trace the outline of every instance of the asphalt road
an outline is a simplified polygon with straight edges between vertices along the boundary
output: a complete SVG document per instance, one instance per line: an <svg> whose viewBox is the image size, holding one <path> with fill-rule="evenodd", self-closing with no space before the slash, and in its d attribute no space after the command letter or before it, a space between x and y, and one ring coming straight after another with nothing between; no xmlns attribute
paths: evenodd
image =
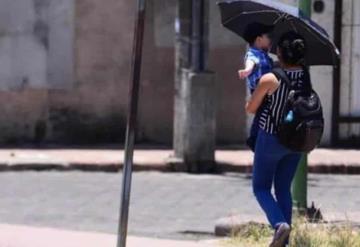
<svg viewBox="0 0 360 247"><path fill-rule="evenodd" d="M191 238L205 238L214 231L215 221L220 218L234 214L263 215L252 194L250 179L244 175L238 174L214 175L192 175L177 173L138 172L134 173L129 221L129 235L182 239ZM116 173L51 172L6 172L0 174L0 223L53 227L72 230L96 231L116 234L119 210L120 192L122 174ZM309 202L313 201L324 210L344 213L352 211L360 211L360 176L311 175L309 179ZM192 232L197 234L184 234L184 232Z"/></svg>

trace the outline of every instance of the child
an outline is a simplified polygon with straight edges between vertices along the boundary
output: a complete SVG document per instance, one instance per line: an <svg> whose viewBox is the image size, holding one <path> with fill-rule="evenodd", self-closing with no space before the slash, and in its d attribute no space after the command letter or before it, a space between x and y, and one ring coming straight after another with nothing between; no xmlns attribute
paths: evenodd
<svg viewBox="0 0 360 247"><path fill-rule="evenodd" d="M275 27L254 22L248 25L245 30L244 34L244 38L249 44L249 48L245 56L245 68L238 71L239 77L241 79L247 79L247 85L252 95L255 90L257 85L262 75L271 72L273 66L273 62L268 53L271 47L271 41L270 34ZM259 121L259 114L255 114L255 116L251 128L250 135L246 142L249 147L254 151L257 136Z"/></svg>

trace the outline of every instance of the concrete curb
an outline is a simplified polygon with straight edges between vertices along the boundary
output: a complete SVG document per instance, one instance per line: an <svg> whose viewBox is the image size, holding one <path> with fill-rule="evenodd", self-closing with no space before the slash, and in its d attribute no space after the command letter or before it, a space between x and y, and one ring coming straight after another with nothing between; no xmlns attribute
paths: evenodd
<svg viewBox="0 0 360 247"><path fill-rule="evenodd" d="M118 172L122 170L123 164L117 163L110 163L96 164L82 163L56 164L26 163L6 164L2 163L4 164L0 164L0 172L19 171L75 171L98 172ZM170 166L164 165L152 164L146 165L138 164L134 164L133 169L135 171L153 171L166 172L170 172L171 170Z"/></svg>
<svg viewBox="0 0 360 247"><path fill-rule="evenodd" d="M93 163L95 164L87 163L10 163L0 163L0 172L21 171L75 171L98 172L120 172L124 164L120 163ZM310 164L307 172L315 174L329 174L360 175L360 165L346 165L340 164L336 165L316 164ZM134 171L146 171L169 172L186 172L185 168L179 168L179 164L175 165L167 163L161 164L140 164L134 163L133 168ZM241 165L221 162L223 163L217 163L217 167L215 173L219 173L219 174L228 172L252 174L252 165L246 165L248 164Z"/></svg>
<svg viewBox="0 0 360 247"><path fill-rule="evenodd" d="M0 150L0 171L48 171L50 170L61 171L118 172L122 169L124 162L124 150L120 149L102 149L4 149ZM360 150L342 150L318 149L308 155L308 169L309 173L324 174L360 174ZM134 155L134 162L133 171L140 171L177 172L189 172L189 166L185 164L180 160L173 157L173 150L169 149L165 150L147 149L145 150L135 150ZM217 150L215 154L216 164L216 169L209 169L213 173L221 174L227 172L252 174L253 153L247 150Z"/></svg>

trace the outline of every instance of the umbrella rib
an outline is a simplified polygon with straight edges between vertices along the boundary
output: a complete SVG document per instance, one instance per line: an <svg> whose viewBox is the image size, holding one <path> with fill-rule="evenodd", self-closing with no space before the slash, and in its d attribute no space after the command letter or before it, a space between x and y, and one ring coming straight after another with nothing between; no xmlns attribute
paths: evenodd
<svg viewBox="0 0 360 247"><path fill-rule="evenodd" d="M280 14L281 12L273 10L263 10L259 11L255 11L243 12L232 17L227 20L222 24L225 25L242 15L247 14L266 13L264 12L269 13L275 13L273 12Z"/></svg>
<svg viewBox="0 0 360 247"><path fill-rule="evenodd" d="M304 27L305 28L309 31L309 33L317 39L322 43L325 45L326 45L326 42L322 39L313 33L313 30L309 28L307 24L301 21L300 22ZM322 36L322 35L320 32L319 34Z"/></svg>
<svg viewBox="0 0 360 247"><path fill-rule="evenodd" d="M313 33L314 30L308 27L308 25L303 20L297 19L297 18L290 15L286 15L287 19L288 20L295 31L298 32L298 31L293 22L292 21L293 19L300 20L299 23L304 26L304 29L305 27L312 36L313 36L323 44L326 45L326 42L322 39ZM323 34L319 32L318 32L322 37L323 35Z"/></svg>
<svg viewBox="0 0 360 247"><path fill-rule="evenodd" d="M285 13L278 12L278 18L274 21L273 25L276 25L279 21L283 19L287 19L287 14Z"/></svg>
<svg viewBox="0 0 360 247"><path fill-rule="evenodd" d="M289 21L291 25L295 31L296 32L298 33L298 31L296 27L292 21L291 20L290 18Z"/></svg>

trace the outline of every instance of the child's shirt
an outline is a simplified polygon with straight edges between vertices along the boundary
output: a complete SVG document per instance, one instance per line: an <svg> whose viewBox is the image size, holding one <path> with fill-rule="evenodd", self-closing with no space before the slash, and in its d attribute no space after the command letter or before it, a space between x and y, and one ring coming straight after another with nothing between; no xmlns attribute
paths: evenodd
<svg viewBox="0 0 360 247"><path fill-rule="evenodd" d="M269 55L268 54L268 53L260 49L258 49L254 47L250 47L247 52L245 56L245 64L248 59L252 60L255 64L255 66L252 72L247 78L247 83L248 87L252 93L255 89L262 75L263 75L272 71L273 65L273 61Z"/></svg>

